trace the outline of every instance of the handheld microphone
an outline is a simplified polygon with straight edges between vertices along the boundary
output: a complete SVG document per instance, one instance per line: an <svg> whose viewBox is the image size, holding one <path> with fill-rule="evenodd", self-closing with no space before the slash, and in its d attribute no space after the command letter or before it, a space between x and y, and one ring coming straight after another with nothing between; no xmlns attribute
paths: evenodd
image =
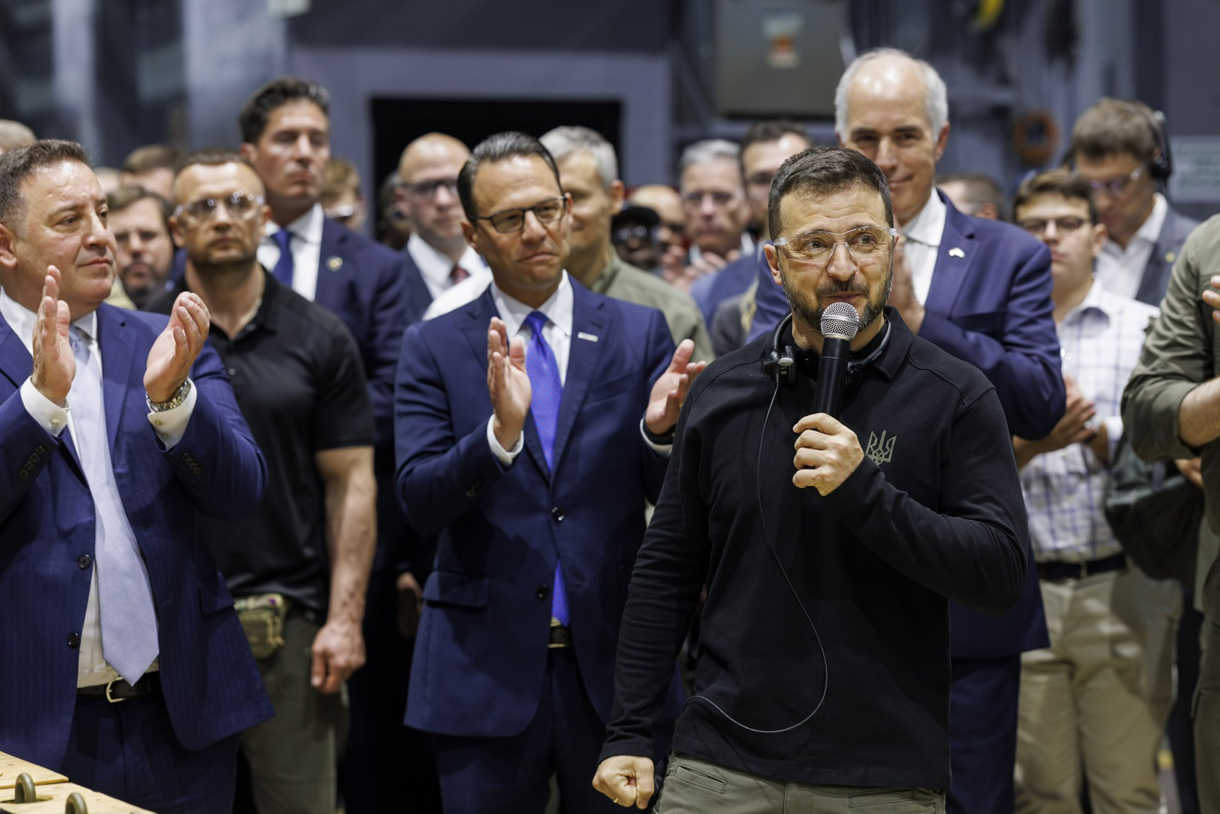
<svg viewBox="0 0 1220 814"><path fill-rule="evenodd" d="M839 413L849 365L850 344L859 330L859 316L854 307L847 302L833 302L825 310L820 321L820 329L823 336L823 344L812 413L824 413L837 419Z"/></svg>

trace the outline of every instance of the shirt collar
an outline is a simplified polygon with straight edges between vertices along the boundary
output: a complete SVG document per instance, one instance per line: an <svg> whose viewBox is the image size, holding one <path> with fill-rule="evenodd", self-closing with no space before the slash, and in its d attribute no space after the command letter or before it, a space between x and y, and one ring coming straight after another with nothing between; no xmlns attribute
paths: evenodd
<svg viewBox="0 0 1220 814"><path fill-rule="evenodd" d="M1122 257L1141 247L1155 246L1159 238L1168 210L1168 203L1162 194L1158 192L1155 196L1153 209L1124 249L1108 236L1103 245L1103 251L1109 255Z"/></svg>
<svg viewBox="0 0 1220 814"><path fill-rule="evenodd" d="M0 314L21 340L28 352L32 353L33 333L37 315L10 297L5 290L0 289ZM97 315L95 310L75 320L72 324L88 337L92 343L96 343L97 333Z"/></svg>
<svg viewBox="0 0 1220 814"><path fill-rule="evenodd" d="M413 233L407 243L406 250L425 278L442 287L447 285L455 264L449 257L432 246L417 234ZM483 259L468 245L457 263L470 274L485 266Z"/></svg>
<svg viewBox="0 0 1220 814"><path fill-rule="evenodd" d="M1088 292L1083 300L1065 315L1062 324L1078 321L1087 312L1093 311L1098 313L1107 321L1111 318L1116 306L1121 298L1107 291L1099 279L1094 277Z"/></svg>
<svg viewBox="0 0 1220 814"><path fill-rule="evenodd" d="M296 238L315 245L321 245L325 215L320 203L316 203L307 212L285 227ZM273 235L282 229L269 219L264 229L264 241L268 240Z"/></svg>
<svg viewBox="0 0 1220 814"><path fill-rule="evenodd" d="M239 336L250 332L256 329L264 329L273 333L278 329L277 309L273 306L278 303L285 286L270 273L260 263L259 270L264 276L265 283L262 297L255 314L242 330ZM179 288L179 293L191 291L185 276ZM234 341L237 337L227 337L230 342Z"/></svg>
<svg viewBox="0 0 1220 814"><path fill-rule="evenodd" d="M511 297L503 292L493 280L490 287L493 301L500 316L506 327L507 336L511 340L518 332L529 314L537 309L546 315L549 322L562 333L565 339L571 337L573 320L573 290L566 269L556 290L539 308L534 308Z"/></svg>
<svg viewBox="0 0 1220 814"><path fill-rule="evenodd" d="M924 206L918 214L899 230L905 238L933 248L938 248L941 242L946 220L947 207L934 189Z"/></svg>

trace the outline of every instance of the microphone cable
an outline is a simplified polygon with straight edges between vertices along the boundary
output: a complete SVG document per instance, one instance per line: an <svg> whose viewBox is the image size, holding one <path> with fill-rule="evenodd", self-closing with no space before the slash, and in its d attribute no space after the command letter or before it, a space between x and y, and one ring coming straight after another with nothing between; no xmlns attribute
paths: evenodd
<svg viewBox="0 0 1220 814"><path fill-rule="evenodd" d="M824 678L823 691L817 705L805 718L789 726L777 729L764 729L751 727L734 718L712 700L702 695L693 696L686 702L702 701L716 710L725 718L739 727L750 732L767 735L781 734L795 730L810 721L822 707L826 699L829 683L829 675L828 662L822 640L810 615L785 569L773 542L767 526L761 488L761 460L768 423L781 386L777 380L765 417L756 458L756 496L765 538L769 549L788 587L810 627L818 644L823 664Z"/></svg>

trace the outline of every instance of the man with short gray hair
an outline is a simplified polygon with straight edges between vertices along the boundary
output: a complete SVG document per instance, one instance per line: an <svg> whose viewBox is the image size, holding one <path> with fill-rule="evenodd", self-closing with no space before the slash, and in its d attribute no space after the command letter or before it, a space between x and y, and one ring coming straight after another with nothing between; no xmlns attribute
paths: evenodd
<svg viewBox="0 0 1220 814"><path fill-rule="evenodd" d="M750 215L740 170L740 149L737 144L721 139L710 139L696 142L685 149L680 160L680 189L686 222L686 233L691 243L687 267L681 280L671 281L687 290L695 279L714 272L743 255L750 255L754 249L753 240L746 231Z"/></svg>

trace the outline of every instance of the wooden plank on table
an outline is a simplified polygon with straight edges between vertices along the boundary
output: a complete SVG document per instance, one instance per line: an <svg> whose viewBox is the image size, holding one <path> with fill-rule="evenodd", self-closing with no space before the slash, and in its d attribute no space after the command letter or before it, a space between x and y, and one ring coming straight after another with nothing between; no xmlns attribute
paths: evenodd
<svg viewBox="0 0 1220 814"><path fill-rule="evenodd" d="M15 787L17 778L22 771L28 773L36 786L47 784L62 783L67 782L68 778L61 774L39 766L6 753L0 752L0 799L11 799L12 794L4 794L2 790L10 790Z"/></svg>
<svg viewBox="0 0 1220 814"><path fill-rule="evenodd" d="M33 803L14 803L8 793L0 793L0 811L4 814L63 814L69 794L79 792L85 800L89 814L156 814L72 783L65 782L36 787L37 801Z"/></svg>

